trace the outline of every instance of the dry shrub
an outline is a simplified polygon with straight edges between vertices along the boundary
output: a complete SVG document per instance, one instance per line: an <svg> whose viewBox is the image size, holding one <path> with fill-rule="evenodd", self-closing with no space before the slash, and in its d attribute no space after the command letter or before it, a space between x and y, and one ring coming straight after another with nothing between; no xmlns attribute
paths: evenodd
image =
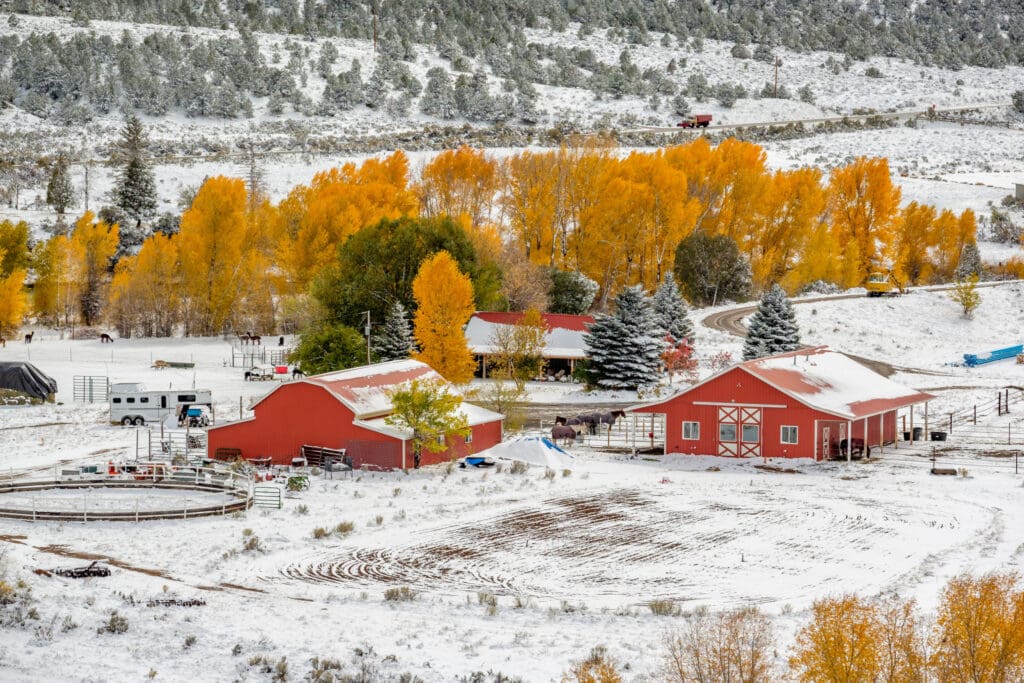
<svg viewBox="0 0 1024 683"><path fill-rule="evenodd" d="M529 467L525 462L517 460L513 460L511 464L509 469L509 473L515 475L520 475L524 474L528 471Z"/></svg>
<svg viewBox="0 0 1024 683"><path fill-rule="evenodd" d="M563 675L561 683L622 683L623 679L617 668L615 661L608 654L606 648L597 645L591 652L588 658L573 664L568 672Z"/></svg>
<svg viewBox="0 0 1024 683"><path fill-rule="evenodd" d="M334 529L334 532L340 535L347 535L353 532L355 527L354 522L348 521L342 521L337 524Z"/></svg>
<svg viewBox="0 0 1024 683"><path fill-rule="evenodd" d="M322 539L330 535L329 531L323 527L317 527L313 529L312 535L314 539Z"/></svg>
<svg viewBox="0 0 1024 683"><path fill-rule="evenodd" d="M410 588L406 586L386 589L384 596L385 601L396 602L405 602L415 600L416 596L415 592Z"/></svg>
<svg viewBox="0 0 1024 683"><path fill-rule="evenodd" d="M975 576L963 575L953 578L944 590L931 637L931 657L929 662L938 681L999 683L1024 680L1024 594L1018 588L1018 576L1012 573Z"/></svg>
<svg viewBox="0 0 1024 683"><path fill-rule="evenodd" d="M756 608L748 607L715 614L703 608L686 618L684 626L676 631L667 633L665 637L667 652L662 672L663 680L673 683L720 683L724 681L741 681L745 683L767 683L775 680L771 669L774 649L774 634L771 620Z"/></svg>
<svg viewBox="0 0 1024 683"><path fill-rule="evenodd" d="M657 616L679 616L680 610L674 601L666 599L658 599L650 602L648 606L652 613Z"/></svg>

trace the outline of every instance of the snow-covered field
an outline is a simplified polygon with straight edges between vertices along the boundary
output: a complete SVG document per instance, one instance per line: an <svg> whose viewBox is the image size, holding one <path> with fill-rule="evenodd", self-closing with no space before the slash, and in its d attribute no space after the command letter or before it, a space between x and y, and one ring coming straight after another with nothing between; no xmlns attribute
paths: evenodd
<svg viewBox="0 0 1024 683"><path fill-rule="evenodd" d="M595 645L605 644L633 682L654 680L662 652L660 636L680 618L656 616L645 606L654 599L672 599L685 609L756 604L773 617L778 631L780 666L813 598L849 590L871 595L894 591L932 608L943 583L959 571L1019 568L1024 540L1024 492L1012 458L955 455L970 477L932 477L926 449L898 449L866 463L760 462L674 456L635 459L580 449L570 475L533 468L525 474L434 467L411 473L362 474L353 478L315 479L311 490L286 499L282 510L253 510L243 516L134 524L68 524L4 521L0 531L7 573L29 583L40 619L23 629L5 628L0 643L0 679L37 681L40 670L60 679L131 680L156 672L157 680L270 680L252 658L287 659L291 680L308 674L312 657L338 659L347 672L372 671L370 680L395 680L408 671L431 683L492 670L527 681L553 681ZM228 363L230 344L219 339L167 340L69 341L41 330L32 345L10 344L0 358L30 358L61 383L60 405L0 410L0 471L45 468L62 461L100 461L134 455L135 430L106 425L103 407L72 404L66 390L75 374L106 374L117 380L213 389L219 420L237 417L238 404L271 388L267 383L248 383ZM963 354L1018 342L1024 316L1021 284L984 289L976 320L963 321L946 293L918 291L895 300L861 298L798 304L802 338L930 374L899 374L900 381L937 393L932 417L992 398L997 388L1021 384L1024 367L1007 361L976 369L948 366ZM30 569L82 565L76 557L114 560L113 577L78 580L36 576ZM983 429L1019 429L1016 393L1010 415L981 417L979 429L952 433L951 447L964 445ZM532 399L544 403L630 397L589 396L570 385L534 385ZM739 340L703 328L697 335L702 358L723 350L739 355ZM113 609L128 619L127 634L96 634ZM205 599L205 607L148 606L150 599ZM156 359L195 362L193 371L151 369ZM353 522L353 532L314 539L314 528L334 529L340 522ZM404 586L415 593L412 602L385 601L384 591ZM711 311L693 311L695 322Z"/></svg>

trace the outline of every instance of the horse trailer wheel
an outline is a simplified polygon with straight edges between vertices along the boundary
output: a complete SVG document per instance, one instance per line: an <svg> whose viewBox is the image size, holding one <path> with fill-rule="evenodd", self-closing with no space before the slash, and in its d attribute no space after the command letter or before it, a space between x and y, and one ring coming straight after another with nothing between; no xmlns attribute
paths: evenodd
<svg viewBox="0 0 1024 683"><path fill-rule="evenodd" d="M145 419L141 416L136 416L133 421L134 426L143 426L145 423Z"/></svg>
<svg viewBox="0 0 1024 683"><path fill-rule="evenodd" d="M132 423L132 418L129 416L125 416L120 421L123 426L130 426Z"/></svg>

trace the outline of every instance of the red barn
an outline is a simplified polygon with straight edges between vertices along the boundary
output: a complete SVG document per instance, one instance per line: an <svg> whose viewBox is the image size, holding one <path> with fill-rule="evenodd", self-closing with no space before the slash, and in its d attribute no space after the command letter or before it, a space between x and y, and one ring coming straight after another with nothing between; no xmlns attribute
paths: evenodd
<svg viewBox="0 0 1024 683"><path fill-rule="evenodd" d="M844 448L849 435L854 451L861 445L868 447L897 442L897 411L934 398L883 377L841 353L817 347L739 363L667 399L634 407L633 412L666 414L665 452L740 457L779 457L824 459L842 454L850 458L850 449Z"/></svg>
<svg viewBox="0 0 1024 683"><path fill-rule="evenodd" d="M429 365L413 360L400 360L338 371L282 383L257 401L253 406L254 417L210 428L208 432L208 451L215 454L218 449L239 449L244 459L271 457L275 464L288 464L299 455L303 445L345 449L357 468L366 465L373 468L388 469L411 467L413 463L411 432L387 425L384 419L393 412L387 391L414 379L442 379ZM447 450L436 454L423 450L421 464L434 464L491 447L502 440L502 415L464 402L461 408L471 427L471 435L465 439L458 437L452 439Z"/></svg>

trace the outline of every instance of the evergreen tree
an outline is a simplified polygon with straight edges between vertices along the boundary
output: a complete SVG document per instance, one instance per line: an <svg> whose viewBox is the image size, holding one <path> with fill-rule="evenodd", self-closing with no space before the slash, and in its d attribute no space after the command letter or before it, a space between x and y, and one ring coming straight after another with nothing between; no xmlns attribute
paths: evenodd
<svg viewBox="0 0 1024 683"><path fill-rule="evenodd" d="M955 279L959 281L963 280L967 280L972 276L980 277L983 270L979 251L976 242L971 241L964 245L961 252L957 267L954 274Z"/></svg>
<svg viewBox="0 0 1024 683"><path fill-rule="evenodd" d="M381 361L398 360L408 358L414 350L414 344L411 326L405 309L401 302L396 300L389 309L383 328L373 342L373 349Z"/></svg>
<svg viewBox="0 0 1024 683"><path fill-rule="evenodd" d="M622 291L615 299L616 311L614 315L600 315L585 336L589 359L588 370L591 382L603 388L635 389L658 382L663 345L652 305L640 286L633 286Z"/></svg>
<svg viewBox="0 0 1024 683"><path fill-rule="evenodd" d="M719 301L728 300L742 301L747 299L751 285L751 269L749 263L741 253L736 242L725 235L708 236L703 230L698 230L683 240L677 247L675 259L675 273L684 296L694 305L716 305Z"/></svg>
<svg viewBox="0 0 1024 683"><path fill-rule="evenodd" d="M793 308L784 291L779 285L775 284L761 297L757 312L751 317L743 352L744 361L795 350L799 347L799 334Z"/></svg>
<svg viewBox="0 0 1024 683"><path fill-rule="evenodd" d="M693 329L692 324L688 317L686 304L675 281L674 275L670 272L665 275L662 283L656 291L652 299L652 303L656 320L659 328L666 334L670 335L676 340L688 339L692 344L693 338Z"/></svg>
<svg viewBox="0 0 1024 683"><path fill-rule="evenodd" d="M72 204L74 192L69 173L69 163L65 154L61 153L54 164L47 187L46 201L61 217Z"/></svg>
<svg viewBox="0 0 1024 683"><path fill-rule="evenodd" d="M574 271L564 271L553 269L551 273L551 288L549 292L549 311L554 313L582 315L588 312L599 289L599 285L584 274Z"/></svg>
<svg viewBox="0 0 1024 683"><path fill-rule="evenodd" d="M133 115L128 118L121 133L122 137L119 151L125 164L115 187L116 204L131 221L137 224L155 216L157 207L155 179L147 158L147 140L141 121ZM134 246L125 242L122 238L122 246Z"/></svg>

